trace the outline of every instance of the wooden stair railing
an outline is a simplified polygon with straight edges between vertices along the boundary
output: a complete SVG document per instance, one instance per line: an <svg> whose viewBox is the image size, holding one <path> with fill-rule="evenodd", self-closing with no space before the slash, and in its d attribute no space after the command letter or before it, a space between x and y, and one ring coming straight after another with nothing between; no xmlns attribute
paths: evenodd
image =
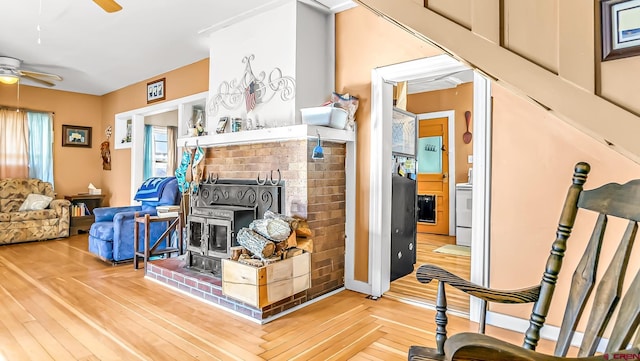
<svg viewBox="0 0 640 361"><path fill-rule="evenodd" d="M584 191L583 186L590 168L589 164L581 162L576 165L573 176L573 181L568 191L556 233L556 238L552 245L540 285L513 291L494 290L476 285L433 265L420 265L416 276L420 282L427 283L434 279L439 281L436 303L436 349L413 345L409 351L409 360L579 360L640 359L640 271L635 277L623 298L622 294L623 284L640 217L640 180L631 181L623 185L611 183L596 189ZM447 325L445 283L482 300L486 302L511 303L534 303L529 327L525 333L523 346L519 347L493 338L484 334L462 333L447 339L446 329ZM593 232L582 257L574 273L563 320L553 356L536 353L535 349L540 338L540 330L545 322L570 235L579 209L594 211L599 213ZM627 220L628 224L615 253L596 289L589 317L577 358L566 358L576 327L595 286L600 253L609 216ZM604 354L596 355L596 349L617 306L619 311ZM484 331L484 317L479 330Z"/></svg>

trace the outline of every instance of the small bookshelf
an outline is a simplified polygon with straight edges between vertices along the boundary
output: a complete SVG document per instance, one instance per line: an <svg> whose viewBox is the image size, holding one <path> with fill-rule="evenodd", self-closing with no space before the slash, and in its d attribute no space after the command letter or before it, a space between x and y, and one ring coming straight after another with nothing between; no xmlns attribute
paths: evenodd
<svg viewBox="0 0 640 361"><path fill-rule="evenodd" d="M98 208L103 206L103 200L106 195L94 195L86 193L88 194L84 194L68 195L64 197L71 202L70 213L70 235L75 235L81 232L88 232L95 219L93 213L93 208Z"/></svg>

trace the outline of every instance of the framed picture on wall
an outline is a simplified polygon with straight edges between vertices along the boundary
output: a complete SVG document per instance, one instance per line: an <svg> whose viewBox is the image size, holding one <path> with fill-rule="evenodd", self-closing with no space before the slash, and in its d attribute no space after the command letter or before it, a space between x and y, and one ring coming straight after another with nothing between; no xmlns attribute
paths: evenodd
<svg viewBox="0 0 640 361"><path fill-rule="evenodd" d="M403 110L399 108L394 107L392 111L392 152L407 155L415 158L416 152L417 124L417 116L414 114Z"/></svg>
<svg viewBox="0 0 640 361"><path fill-rule="evenodd" d="M603 61L633 56L640 55L640 0L601 0L601 14L602 58Z"/></svg>
<svg viewBox="0 0 640 361"><path fill-rule="evenodd" d="M72 125L62 125L62 146L80 147L84 147L91 148L91 143L92 137L91 133L92 129L91 127L78 126Z"/></svg>
<svg viewBox="0 0 640 361"><path fill-rule="evenodd" d="M151 103L167 99L165 93L166 89L165 78L162 78L157 80L147 83L147 103Z"/></svg>

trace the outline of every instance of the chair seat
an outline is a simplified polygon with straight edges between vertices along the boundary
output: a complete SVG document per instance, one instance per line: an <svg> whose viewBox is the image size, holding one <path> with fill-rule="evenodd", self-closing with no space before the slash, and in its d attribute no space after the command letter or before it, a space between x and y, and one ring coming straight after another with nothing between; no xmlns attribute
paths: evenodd
<svg viewBox="0 0 640 361"><path fill-rule="evenodd" d="M411 346L409 351L408 358L409 361L441 361L445 360L445 355L438 355L436 349L432 348L420 346Z"/></svg>

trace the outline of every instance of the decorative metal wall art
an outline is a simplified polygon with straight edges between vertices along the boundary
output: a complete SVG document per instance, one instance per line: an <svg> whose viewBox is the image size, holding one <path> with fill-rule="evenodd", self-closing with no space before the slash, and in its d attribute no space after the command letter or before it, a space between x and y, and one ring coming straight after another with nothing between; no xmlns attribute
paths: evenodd
<svg viewBox="0 0 640 361"><path fill-rule="evenodd" d="M279 185L282 179L280 169L277 169L278 180L274 180L273 172L275 171L271 170L270 174L267 175L264 180L260 180L260 174L259 172L257 176L256 183L259 185L263 185L267 184L268 181L270 185Z"/></svg>
<svg viewBox="0 0 640 361"><path fill-rule="evenodd" d="M207 114L210 116L216 116L221 109L234 110L240 109L243 104L248 113L261 103L268 103L277 96L283 101L292 101L295 97L295 79L290 76L284 76L280 68L274 68L267 77L266 71L260 71L256 76L252 71L251 62L256 58L253 54L243 58L241 62L245 64L245 69L240 79L235 79L228 81L223 81L218 87L217 92L209 100L207 106Z"/></svg>
<svg viewBox="0 0 640 361"><path fill-rule="evenodd" d="M285 199L285 182L281 180L279 184L272 184L268 181L263 185L258 185L255 180L218 179L215 183L201 183L197 194L192 195L192 206L202 210L216 208L222 206L234 206L254 208L256 219L263 218L265 211L270 210L277 213L283 210Z"/></svg>

